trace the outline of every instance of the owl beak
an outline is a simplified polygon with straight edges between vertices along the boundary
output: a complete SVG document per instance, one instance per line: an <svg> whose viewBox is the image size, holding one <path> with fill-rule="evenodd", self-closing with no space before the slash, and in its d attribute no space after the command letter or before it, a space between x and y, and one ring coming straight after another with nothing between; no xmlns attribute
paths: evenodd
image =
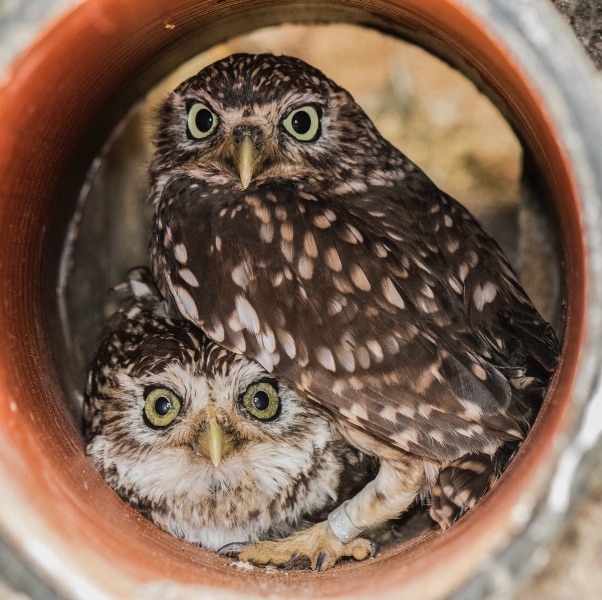
<svg viewBox="0 0 602 600"><path fill-rule="evenodd" d="M256 158L252 140L249 135L245 135L241 141L238 150L238 161L239 175L243 190L247 189L253 176L256 165Z"/></svg>
<svg viewBox="0 0 602 600"><path fill-rule="evenodd" d="M214 467L218 467L223 457L229 453L231 448L231 436L225 433L217 421L215 410L211 408L209 412L209 419L208 424L204 431L200 434L197 440L197 449L198 453L210 459Z"/></svg>

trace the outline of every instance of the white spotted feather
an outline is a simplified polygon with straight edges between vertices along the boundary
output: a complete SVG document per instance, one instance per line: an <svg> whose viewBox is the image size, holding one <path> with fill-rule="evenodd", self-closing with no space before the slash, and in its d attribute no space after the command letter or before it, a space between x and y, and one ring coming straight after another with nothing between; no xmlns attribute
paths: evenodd
<svg viewBox="0 0 602 600"><path fill-rule="evenodd" d="M199 329L168 314L147 272L139 268L131 274L129 286L120 286L121 291L130 289L119 311L107 322L88 376L85 403L86 452L96 467L118 494L160 528L183 540L214 550L231 543L245 543L288 535L321 519L373 476L375 463L350 446L332 426L332 418L284 384L277 384L281 407L277 418L264 422L252 417L244 408L240 397L252 384L266 380L267 372L258 364L234 354L207 339ZM182 408L173 423L164 428L149 425L144 416L145 393L153 388L168 388L180 398ZM213 413L234 444L216 467L208 457L198 452L197 441L206 428L207 415Z"/></svg>
<svg viewBox="0 0 602 600"><path fill-rule="evenodd" d="M488 489L530 428L557 362L559 347L553 331L532 306L502 252L464 207L440 190L407 157L382 138L370 120L347 92L301 60L267 55L234 55L214 64L180 85L167 100L159 123L151 175L156 216L151 245L152 270L163 293L181 314L210 335L217 321L225 328L222 343L232 351L241 351L339 417L345 436L358 429L362 431L362 448L381 458L390 446L429 465L439 465L441 478L451 477L452 495L429 476L432 493L437 497L430 514L445 528L473 504L464 498L478 498ZM193 140L186 133L186 106L198 100L212 107L222 126L204 140ZM243 189L236 167L237 141L232 133L238 126L253 132L256 167L247 189ZM319 134L311 141L299 141L284 128L288 114L307 104L320 115ZM201 285L193 288L178 272L181 264L173 248L185 246L187 266ZM470 456L482 457L483 473L473 473L467 461ZM236 269L246 264L254 279L247 282ZM295 352L288 337L268 334L285 329L294 339ZM220 253L211 251L220 239Z"/></svg>

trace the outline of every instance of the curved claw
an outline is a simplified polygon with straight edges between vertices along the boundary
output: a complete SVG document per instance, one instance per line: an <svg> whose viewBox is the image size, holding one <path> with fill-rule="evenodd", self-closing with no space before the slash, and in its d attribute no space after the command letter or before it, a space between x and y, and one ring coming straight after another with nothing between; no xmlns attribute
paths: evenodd
<svg viewBox="0 0 602 600"><path fill-rule="evenodd" d="M216 553L222 556L237 557L240 552L246 545L246 544L238 542L234 542L225 545L218 549Z"/></svg>
<svg viewBox="0 0 602 600"><path fill-rule="evenodd" d="M326 553L324 552L320 552L317 557L315 565L315 570L316 572L320 572L322 568L324 561L326 558Z"/></svg>

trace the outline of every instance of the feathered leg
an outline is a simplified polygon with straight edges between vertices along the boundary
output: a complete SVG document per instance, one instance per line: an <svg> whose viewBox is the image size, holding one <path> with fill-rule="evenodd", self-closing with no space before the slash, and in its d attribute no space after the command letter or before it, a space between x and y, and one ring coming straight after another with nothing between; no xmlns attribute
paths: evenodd
<svg viewBox="0 0 602 600"><path fill-rule="evenodd" d="M363 532L401 514L408 509L417 497L424 483L424 469L422 459L409 455L404 455L404 460L383 460L377 477L369 483L356 495L332 513L330 518L290 537L275 541L263 541L245 546L237 552L241 560L263 565L271 563L278 566L309 565L315 570L323 570L333 567L340 558L351 557L357 560L362 560L374 553L374 547L371 541L358 536Z"/></svg>

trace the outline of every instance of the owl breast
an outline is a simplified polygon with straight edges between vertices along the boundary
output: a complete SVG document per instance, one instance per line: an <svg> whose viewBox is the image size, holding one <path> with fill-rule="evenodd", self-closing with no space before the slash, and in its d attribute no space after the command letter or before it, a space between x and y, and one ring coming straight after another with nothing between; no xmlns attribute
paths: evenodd
<svg viewBox="0 0 602 600"><path fill-rule="evenodd" d="M116 314L109 319L89 372L85 402L86 451L98 470L117 493L159 527L180 538L216 551L224 545L286 536L321 518L373 477L376 463L349 445L333 427L327 414L269 375L257 364L232 353L211 341L198 329L170 314L146 270L138 269L130 273L130 295Z"/></svg>
<svg viewBox="0 0 602 600"><path fill-rule="evenodd" d="M206 459L193 455L189 449L149 450L135 463L128 457L105 458L99 469L113 488L135 508L161 528L175 536L216 551L228 543L254 541L268 537L279 537L290 534L334 507L340 494L342 473L341 454L344 444L333 440L327 423L314 422L311 443L295 445L258 444L246 451L224 460L216 470ZM103 438L97 438L88 448L88 455L99 456L107 445Z"/></svg>

